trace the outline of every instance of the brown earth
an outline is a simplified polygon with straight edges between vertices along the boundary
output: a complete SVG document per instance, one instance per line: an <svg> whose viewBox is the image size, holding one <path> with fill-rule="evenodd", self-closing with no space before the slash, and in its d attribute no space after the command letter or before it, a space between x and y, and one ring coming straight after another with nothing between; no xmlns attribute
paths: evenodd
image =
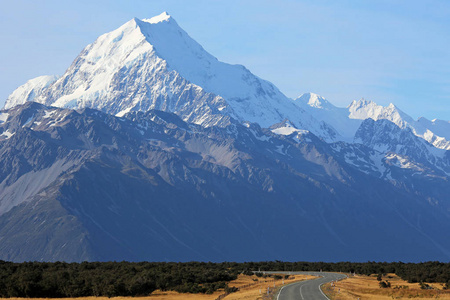
<svg viewBox="0 0 450 300"><path fill-rule="evenodd" d="M392 284L390 288L380 288L376 275L368 276L359 275L351 276L347 279L334 283L333 288L330 283L323 286L323 290L331 300L337 300L371 300L406 299L450 299L450 290L443 290L443 284L429 284L433 289L421 289L419 283L409 283L394 274L388 274L382 277L383 281L388 281Z"/></svg>

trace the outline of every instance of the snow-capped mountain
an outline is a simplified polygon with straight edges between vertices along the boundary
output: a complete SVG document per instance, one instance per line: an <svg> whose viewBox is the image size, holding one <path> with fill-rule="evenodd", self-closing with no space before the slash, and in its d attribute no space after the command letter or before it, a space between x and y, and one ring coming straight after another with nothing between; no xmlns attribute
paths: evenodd
<svg viewBox="0 0 450 300"><path fill-rule="evenodd" d="M301 105L307 105L310 107L316 108L328 111L337 109L337 107L336 107L323 97L317 94L313 93L305 93L300 96L296 99L294 101L296 104Z"/></svg>
<svg viewBox="0 0 450 300"><path fill-rule="evenodd" d="M37 103L29 102L0 112L0 204L0 259L16 261L78 261L91 260L176 261L308 260L340 261L345 260L393 260L414 261L450 259L450 241L442 238L450 226L448 194L450 190L447 177L405 155L387 153L382 161L377 161L383 154L362 144L326 143L310 132L295 129L287 120L267 130L254 123L242 124L235 122L223 127L215 126L207 127L185 122L176 115L160 111L130 112L120 117L89 109L75 110L44 106ZM376 123L396 124L385 120L366 120L368 135Z"/></svg>
<svg viewBox="0 0 450 300"><path fill-rule="evenodd" d="M255 76L245 66L222 63L206 51L183 30L171 16L164 13L150 19L133 19L111 32L103 35L84 49L61 78L35 96L33 100L48 105L70 108L96 108L108 113L120 116L131 111L146 111L150 109L157 109L176 113L187 121L209 126L223 122L222 117L228 116L241 121L255 122L264 127L268 127L285 119L291 120L297 127L308 130L330 142L337 134L327 123L316 120L301 108L295 105L272 84ZM11 95L5 107L9 107L27 101L22 98Z"/></svg>
<svg viewBox="0 0 450 300"><path fill-rule="evenodd" d="M423 139L415 135L413 131L408 127L404 129L392 122L385 119L375 121L370 118L362 123L355 136L355 141L373 149L391 158L396 157L398 160L409 161L408 165L404 163L400 166L403 168L416 168L418 164L424 166L430 170L434 170L434 175L446 177L450 176L450 166L446 159L447 151L442 149L438 149Z"/></svg>
<svg viewBox="0 0 450 300"><path fill-rule="evenodd" d="M384 107L367 100L354 101L346 108L339 108L317 94L307 93L294 100L287 98L272 84L255 76L245 67L221 62L207 52L181 29L173 18L165 13L150 19L133 19L113 31L103 35L84 49L61 77L43 76L31 80L12 93L0 115L0 259L15 260L263 260L267 259L308 260L450 260L450 241L442 240L449 228L450 158L450 122L420 118L416 121L393 105ZM378 241L378 248L373 247L373 240Z"/></svg>
<svg viewBox="0 0 450 300"><path fill-rule="evenodd" d="M393 104L392 103L388 106L384 107L373 102L363 99L358 101L354 101L349 105L348 110L350 112L349 117L351 119L355 119L364 120L369 118L375 120L379 120L383 119L391 121L400 128L410 128L415 135L422 138L436 147L441 149L450 150L450 123L448 122L436 120L432 122L424 118L421 118L416 121Z"/></svg>
<svg viewBox="0 0 450 300"><path fill-rule="evenodd" d="M17 88L8 98L5 103L4 110L24 103L28 101L36 101L36 96L42 95L43 90L56 81L60 77L52 75L48 76L44 75L30 80L23 85Z"/></svg>
<svg viewBox="0 0 450 300"><path fill-rule="evenodd" d="M134 18L117 29L101 36L93 43L85 48L61 77L51 76L43 76L31 80L12 93L6 101L5 108L9 108L27 101L34 101L58 107L75 108L89 107L120 116L131 111L146 111L150 109L157 109L176 113L186 121L209 126L228 124L230 117L242 122L254 122L263 127L269 127L288 119L293 126L301 130L308 130L328 142L339 141L351 142L363 120L368 118L390 120L402 128L410 127L415 134L441 149L450 149L450 123L442 121L414 120L395 106L382 107L370 101L353 101L348 108L338 108L322 97L312 93L304 94L293 101L285 96L270 82L260 79L243 66L220 62L187 34L169 14L163 13L156 17L141 20Z"/></svg>
<svg viewBox="0 0 450 300"><path fill-rule="evenodd" d="M295 104L304 109L315 118L321 121L326 122L332 126L337 132L336 140L351 142L353 139L357 130L361 124L362 120L353 119L349 118L349 113L347 108L340 108L335 106L324 98L319 95L312 93L306 93L294 100Z"/></svg>
<svg viewBox="0 0 450 300"><path fill-rule="evenodd" d="M354 140L357 131L364 120L369 119L376 120L387 120L395 124L402 129L409 128L417 136L423 139L439 149L450 150L450 122L439 120L430 121L425 118L421 118L415 120L392 103L386 107L379 105L372 101L363 99L358 101L354 101L346 108L336 107L323 97L313 93L305 93L293 101L304 109L315 118L331 125L338 133L336 140L338 140L350 142Z"/></svg>
<svg viewBox="0 0 450 300"><path fill-rule="evenodd" d="M449 132L450 123L438 120L430 121L423 118L416 121L393 105L384 107L367 100L354 101L346 108L338 108L324 98L314 93L307 93L294 100L288 99L272 84L255 76L243 66L227 64L219 61L206 51L183 30L171 16L165 13L150 19L133 19L113 31L103 35L84 49L61 77L44 76L31 80L12 93L5 104L6 109L30 100L53 106L69 108L94 108L120 117L128 112L155 109L176 113L186 121L207 126L227 126L234 119L240 122L253 122L262 127L270 127L274 133L283 134L297 132L299 138L309 131L327 142L343 141L348 143L363 142L356 134L366 119L380 120L384 119L392 122L402 130L411 129L413 134L440 149L450 149ZM393 150L392 141L387 145L381 146L379 140L376 147ZM394 140L404 145L405 141Z"/></svg>
<svg viewBox="0 0 450 300"><path fill-rule="evenodd" d="M442 146L447 145L446 141L450 141L450 121L446 121L437 119L431 120L431 121L423 117L422 117L417 120L418 126L421 125L421 127L425 129L425 131L424 135L431 133L437 136L441 137L445 139L445 142L442 138L441 141L443 142ZM443 148L447 149L448 148L442 147L436 142L432 140L431 141L435 146L439 148Z"/></svg>

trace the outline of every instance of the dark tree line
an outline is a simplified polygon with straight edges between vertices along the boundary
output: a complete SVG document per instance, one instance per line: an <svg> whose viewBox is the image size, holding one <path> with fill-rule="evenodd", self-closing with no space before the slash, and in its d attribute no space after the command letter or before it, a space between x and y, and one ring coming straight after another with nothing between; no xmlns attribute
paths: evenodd
<svg viewBox="0 0 450 300"><path fill-rule="evenodd" d="M188 263L157 263L101 262L65 263L60 262L52 263L29 262L25 263L13 263L0 261L0 297L53 297L114 296L133 296L150 295L155 289L194 293L212 293L218 289L227 287L227 283L237 277L237 273L230 270L226 264L200 263L196 262Z"/></svg>
<svg viewBox="0 0 450 300"><path fill-rule="evenodd" d="M137 296L150 295L155 289L194 293L212 293L219 289L234 289L228 286L228 282L237 278L240 273L251 274L255 271L323 271L355 273L367 275L393 273L410 282L438 282L450 284L450 263L430 262L416 264L396 262L392 263L379 263L375 262L359 263L343 262L337 263L315 262L283 262L279 261L265 262L225 263L205 263L201 262L179 263L157 263L143 262L139 263L121 262L46 263L38 262L15 263L0 261L0 297L43 297L47 298L64 297L105 296L109 297L118 296Z"/></svg>

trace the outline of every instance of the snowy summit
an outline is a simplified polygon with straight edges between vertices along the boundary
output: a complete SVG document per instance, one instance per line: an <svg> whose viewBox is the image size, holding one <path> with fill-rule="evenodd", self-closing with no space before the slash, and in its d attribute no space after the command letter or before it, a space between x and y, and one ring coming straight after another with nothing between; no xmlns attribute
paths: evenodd
<svg viewBox="0 0 450 300"><path fill-rule="evenodd" d="M307 93L294 100L288 98L271 83L256 76L243 66L227 64L218 60L187 34L166 11L155 17L141 20L134 18L115 30L102 35L84 49L62 76L44 76L32 79L12 93L6 101L5 108L9 108L28 101L34 101L47 105L70 108L94 108L113 115L122 116L129 112L154 109L176 113L186 121L206 126L227 125L231 117L241 122L257 123L262 127L268 128L288 119L296 129L309 131L327 142L343 141L352 142L362 121L370 118L376 120L386 119L403 128L410 128L418 136L441 149L450 149L449 123L423 119L416 121L393 105L384 107L367 100L353 101L348 108L336 107L323 97L313 93Z"/></svg>
<svg viewBox="0 0 450 300"><path fill-rule="evenodd" d="M149 19L143 19L142 21L152 24L160 23L161 22L168 21L172 18L171 17L167 12L164 12L159 15L151 18Z"/></svg>
<svg viewBox="0 0 450 300"><path fill-rule="evenodd" d="M268 127L285 119L291 120L297 128L304 128L327 140L332 140L337 134L327 124L315 119L282 93L272 84L254 75L242 65L233 65L221 62L206 51L182 29L167 12L155 17L141 20L134 18L117 29L101 36L82 51L62 77L37 95L33 100L48 105L72 108L92 107L119 116L131 111L144 111L155 109L173 112L183 117L184 120L207 126L216 125L223 122L223 116L229 116L240 121L248 121L257 123L264 127ZM9 103L19 104L26 100L20 99L10 99Z"/></svg>

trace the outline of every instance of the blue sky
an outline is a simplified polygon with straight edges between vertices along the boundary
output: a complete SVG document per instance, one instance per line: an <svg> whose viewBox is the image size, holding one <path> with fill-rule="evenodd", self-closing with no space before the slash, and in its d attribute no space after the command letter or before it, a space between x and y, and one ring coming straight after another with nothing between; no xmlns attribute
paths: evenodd
<svg viewBox="0 0 450 300"><path fill-rule="evenodd" d="M385 105L392 102L414 118L421 116L450 120L450 1L444 0L414 1L392 0L289 1L243 0L197 0L89 0L68 1L38 0L0 0L0 35L2 43L0 50L0 107L9 93L29 79L42 75L63 74L81 50L100 35L116 28L133 17L148 18L167 10L182 27L209 52L221 60L230 63L243 64L255 74L273 83L286 95L294 98L305 92L315 92L325 97L338 106L345 107L353 100L363 98Z"/></svg>

